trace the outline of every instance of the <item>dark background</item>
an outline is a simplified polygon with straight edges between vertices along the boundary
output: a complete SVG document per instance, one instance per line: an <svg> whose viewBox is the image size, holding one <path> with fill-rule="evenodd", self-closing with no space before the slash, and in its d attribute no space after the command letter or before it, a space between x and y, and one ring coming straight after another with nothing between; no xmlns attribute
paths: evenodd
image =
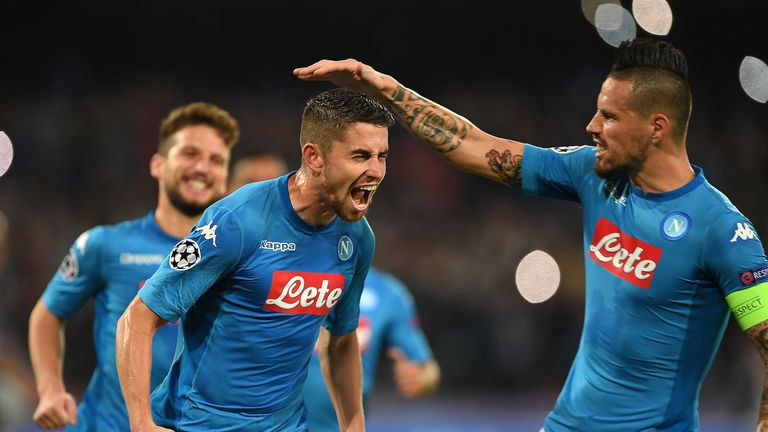
<svg viewBox="0 0 768 432"><path fill-rule="evenodd" d="M159 121L172 108L198 99L215 103L230 111L241 123L242 139L233 158L254 152L274 152L298 167L298 128L304 101L330 84L299 82L291 70L323 58L358 58L432 99L459 112L489 133L546 146L591 144L584 127L592 115L600 85L610 67L614 49L601 40L576 1L502 2L479 1L395 2L164 1L119 3L109 2L16 2L0 4L0 127L15 143L15 161L0 183L0 208L10 224L0 255L2 353L27 368L26 337L28 315L73 240L86 228L142 216L156 203L156 184L148 173L148 161L156 146ZM467 414L488 400L503 400L496 415L509 426L526 411L538 421L554 401L578 345L583 313L583 263L579 206L528 197L497 184L455 171L397 126L391 130L388 176L368 217L377 235L376 265L399 276L412 290L420 311L422 325L443 368L443 387L431 401L419 402L420 412L435 413L459 401ZM694 106L688 145L691 160L750 218L761 236L768 230L768 209L765 205L768 106L753 101L740 89L738 67L746 54L768 61L768 2L736 0L728 2L671 2L675 22L667 39L687 53ZM752 422L756 414L763 367L748 340L732 322L702 394L702 415L711 422ZM529 305L517 293L513 279L518 261L533 249L544 249L559 261L563 278L558 294L545 304ZM90 306L68 324L65 380L76 395L84 389L93 366ZM19 408L0 411L9 425L37 403L13 396L14 386L5 385L0 400L18 400ZM374 402L398 410L408 409L395 397L385 369Z"/></svg>

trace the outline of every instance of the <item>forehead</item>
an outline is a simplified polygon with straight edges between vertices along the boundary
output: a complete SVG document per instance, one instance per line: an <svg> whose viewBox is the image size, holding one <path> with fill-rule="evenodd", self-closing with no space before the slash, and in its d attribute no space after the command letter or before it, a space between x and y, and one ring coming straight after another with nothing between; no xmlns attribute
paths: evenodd
<svg viewBox="0 0 768 432"><path fill-rule="evenodd" d="M353 151L362 149L378 153L383 152L388 150L388 127L380 126L368 123L358 122L350 125L347 129L345 134L332 142L332 150L337 148L341 151Z"/></svg>
<svg viewBox="0 0 768 432"><path fill-rule="evenodd" d="M598 99L598 108L623 109L629 109L628 103L632 93L632 83L627 80L618 80L610 77L603 82Z"/></svg>
<svg viewBox="0 0 768 432"><path fill-rule="evenodd" d="M186 147L194 147L200 150L204 150L213 153L217 153L223 155L229 155L230 151L225 142L221 137L217 130L207 125L191 125L183 128L174 133L173 138L173 144L170 151L178 151Z"/></svg>

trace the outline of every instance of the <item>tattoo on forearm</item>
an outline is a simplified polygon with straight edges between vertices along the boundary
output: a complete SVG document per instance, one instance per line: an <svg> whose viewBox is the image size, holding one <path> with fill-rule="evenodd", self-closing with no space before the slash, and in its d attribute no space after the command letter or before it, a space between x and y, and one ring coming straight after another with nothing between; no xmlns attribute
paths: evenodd
<svg viewBox="0 0 768 432"><path fill-rule="evenodd" d="M763 389L759 414L761 419L768 419L768 321L764 321L745 331L747 332L756 346L765 365L767 374L763 384Z"/></svg>
<svg viewBox="0 0 768 432"><path fill-rule="evenodd" d="M393 109L409 132L428 143L434 149L443 153L448 153L459 147L469 131L473 126L465 120L446 110L439 107L402 86L398 86L392 97L390 104Z"/></svg>
<svg viewBox="0 0 768 432"><path fill-rule="evenodd" d="M488 164L492 171L496 173L501 179L505 183L511 186L521 187L522 183L522 155L512 155L511 150L506 150L502 153L494 149L486 153Z"/></svg>

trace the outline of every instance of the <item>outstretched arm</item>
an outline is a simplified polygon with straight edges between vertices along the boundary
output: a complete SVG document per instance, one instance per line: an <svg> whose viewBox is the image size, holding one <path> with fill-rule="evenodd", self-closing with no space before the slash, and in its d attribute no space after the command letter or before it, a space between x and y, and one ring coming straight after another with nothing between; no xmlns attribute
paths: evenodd
<svg viewBox="0 0 768 432"><path fill-rule="evenodd" d="M64 324L62 320L50 311L40 298L29 317L29 332L28 337L29 351L39 398L39 403L33 415L34 422L39 426L45 429L59 429L70 423L75 424L77 420L77 411L75 398L65 388L62 372L64 345Z"/></svg>
<svg viewBox="0 0 768 432"><path fill-rule="evenodd" d="M344 432L363 431L365 426L362 404L362 369L356 332L353 331L343 336L334 336L322 327L318 345L322 372L337 414L340 430Z"/></svg>
<svg viewBox="0 0 768 432"><path fill-rule="evenodd" d="M765 366L766 374L763 383L763 390L760 404L758 424L756 430L758 432L768 432L768 320L766 320L744 331L750 336L750 337L757 348Z"/></svg>
<svg viewBox="0 0 768 432"><path fill-rule="evenodd" d="M378 72L371 67L354 59L348 59L339 61L321 60L309 66L295 69L294 74L302 80L325 80L347 89L364 92L388 105L397 116L400 124L414 136L438 152L458 169L516 187L521 187L523 146L520 142L499 138L482 131L465 118L405 87L392 77Z"/></svg>
<svg viewBox="0 0 768 432"><path fill-rule="evenodd" d="M118 321L116 339L116 362L121 387L128 412L132 431L169 431L169 429L161 428L155 425L151 413L149 400L150 388L150 378L152 358L152 338L157 328L166 322L147 307L137 295Z"/></svg>

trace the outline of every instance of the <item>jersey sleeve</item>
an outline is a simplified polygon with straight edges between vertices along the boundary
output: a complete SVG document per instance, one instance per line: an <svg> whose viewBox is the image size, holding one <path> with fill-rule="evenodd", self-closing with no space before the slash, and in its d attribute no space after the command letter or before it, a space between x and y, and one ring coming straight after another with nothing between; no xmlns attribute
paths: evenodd
<svg viewBox="0 0 768 432"><path fill-rule="evenodd" d="M342 297L334 308L328 315L323 325L330 333L336 336L345 335L357 329L359 322L359 304L366 278L372 262L374 250L375 240L372 232L369 227L363 240L361 246L354 275L347 292Z"/></svg>
<svg viewBox="0 0 768 432"><path fill-rule="evenodd" d="M166 321L173 322L180 318L215 282L234 268L239 261L243 250L243 233L236 217L227 210L217 207L210 207L203 214L200 220L187 237L177 243L155 273L146 282L139 292L139 297L153 312Z"/></svg>
<svg viewBox="0 0 768 432"><path fill-rule="evenodd" d="M719 219L711 226L704 251L704 264L716 281L741 327L748 328L761 321L768 318L768 297L765 292L768 287L768 264L763 246L752 224L740 214L732 213Z"/></svg>
<svg viewBox="0 0 768 432"><path fill-rule="evenodd" d="M525 193L530 195L562 199L571 201L580 202L579 190L583 187L585 179L593 172L595 160L595 149L591 146L581 146L546 148L540 148L526 143L522 161L522 188Z"/></svg>
<svg viewBox="0 0 768 432"><path fill-rule="evenodd" d="M65 319L70 317L98 291L103 284L103 279L101 271L102 249L106 234L104 227L96 227L83 233L75 240L43 294L42 299L47 309L60 318Z"/></svg>
<svg viewBox="0 0 768 432"><path fill-rule="evenodd" d="M388 310L393 311L388 333L385 341L386 345L399 348L410 361L421 363L425 362L431 358L432 354L426 338L421 329L419 322L415 304L410 293L402 282L391 276L387 278L389 296L388 301L392 303Z"/></svg>

